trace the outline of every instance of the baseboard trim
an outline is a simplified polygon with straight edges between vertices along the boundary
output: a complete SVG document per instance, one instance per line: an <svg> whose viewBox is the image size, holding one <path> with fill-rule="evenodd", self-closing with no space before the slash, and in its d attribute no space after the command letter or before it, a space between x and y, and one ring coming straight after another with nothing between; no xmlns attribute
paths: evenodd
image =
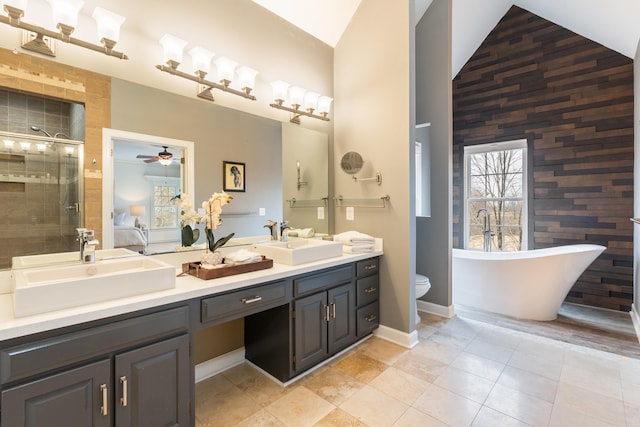
<svg viewBox="0 0 640 427"><path fill-rule="evenodd" d="M240 348L201 363L195 366L195 382L197 383L220 373L244 362L245 358L245 347Z"/></svg>
<svg viewBox="0 0 640 427"><path fill-rule="evenodd" d="M417 304L418 310L429 313L448 318L451 318L455 316L455 310L453 305L445 306L421 300L417 300Z"/></svg>
<svg viewBox="0 0 640 427"><path fill-rule="evenodd" d="M637 340L638 338L638 342L640 342L640 317L637 310L635 306L635 304L632 304L630 315L636 334Z"/></svg>
<svg viewBox="0 0 640 427"><path fill-rule="evenodd" d="M415 347L419 342L418 338L418 334L415 330L410 333L406 333L383 325L381 325L373 332L374 336L396 344L409 349Z"/></svg>

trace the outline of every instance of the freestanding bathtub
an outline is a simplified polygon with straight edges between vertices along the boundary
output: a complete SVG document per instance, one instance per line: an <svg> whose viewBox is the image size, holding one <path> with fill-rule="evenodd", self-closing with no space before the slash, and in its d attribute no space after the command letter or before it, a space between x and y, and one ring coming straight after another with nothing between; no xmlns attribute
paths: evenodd
<svg viewBox="0 0 640 427"><path fill-rule="evenodd" d="M492 312L523 319L547 321L555 319L560 306L577 279L598 256L607 248L603 246L590 244L578 244L518 252L487 252L453 249L452 271L453 303L469 306Z"/></svg>

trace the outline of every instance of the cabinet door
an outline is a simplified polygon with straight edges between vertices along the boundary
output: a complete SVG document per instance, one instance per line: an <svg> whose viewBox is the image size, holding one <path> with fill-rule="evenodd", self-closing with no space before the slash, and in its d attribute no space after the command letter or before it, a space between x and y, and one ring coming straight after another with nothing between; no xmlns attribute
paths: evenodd
<svg viewBox="0 0 640 427"><path fill-rule="evenodd" d="M110 398L112 388L110 381L110 360L105 360L67 371L5 390L1 395L1 426L39 427L58 427L81 426L105 427L111 425L112 409Z"/></svg>
<svg viewBox="0 0 640 427"><path fill-rule="evenodd" d="M191 403L190 394L190 372L189 339L187 334L167 340L118 355L115 357L116 423L117 427L142 426L190 426L189 408Z"/></svg>
<svg viewBox="0 0 640 427"><path fill-rule="evenodd" d="M295 317L295 355L294 371L299 372L312 366L326 357L327 353L327 323L328 319L327 292L320 292L294 301Z"/></svg>
<svg viewBox="0 0 640 427"><path fill-rule="evenodd" d="M330 354L335 352L353 343L356 338L356 326L355 319L356 309L355 288L352 282L338 287L328 290L328 300L330 316L328 324L328 350Z"/></svg>

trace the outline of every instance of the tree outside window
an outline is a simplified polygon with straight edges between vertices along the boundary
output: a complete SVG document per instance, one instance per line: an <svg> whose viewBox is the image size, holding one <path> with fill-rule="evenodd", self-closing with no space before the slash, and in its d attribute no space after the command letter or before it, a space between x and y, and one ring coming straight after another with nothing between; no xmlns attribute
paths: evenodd
<svg viewBox="0 0 640 427"><path fill-rule="evenodd" d="M155 228L174 228L178 227L177 220L177 207L175 204L175 197L178 192L178 188L174 185L168 185L154 184L154 196L153 223Z"/></svg>
<svg viewBox="0 0 640 427"><path fill-rule="evenodd" d="M518 251L526 249L526 211L525 207L526 195L526 140L499 143L465 147L465 168L466 222L467 226L466 249L484 249L484 213L477 214L485 208L491 220L491 249L501 251Z"/></svg>

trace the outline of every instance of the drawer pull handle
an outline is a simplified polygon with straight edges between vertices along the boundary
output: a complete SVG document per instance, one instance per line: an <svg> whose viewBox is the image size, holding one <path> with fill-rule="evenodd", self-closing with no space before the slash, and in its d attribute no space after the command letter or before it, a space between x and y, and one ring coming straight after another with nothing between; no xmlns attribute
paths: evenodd
<svg viewBox="0 0 640 427"><path fill-rule="evenodd" d="M377 318L377 316L373 314L369 316L364 319L368 322L372 322L376 320Z"/></svg>
<svg viewBox="0 0 640 427"><path fill-rule="evenodd" d="M334 303L329 304L331 305L332 315L331 317L335 319L336 317L336 304Z"/></svg>
<svg viewBox="0 0 640 427"><path fill-rule="evenodd" d="M366 270L373 270L377 268L377 265L375 264L371 264L369 265L365 265L364 268Z"/></svg>
<svg viewBox="0 0 640 427"><path fill-rule="evenodd" d="M322 319L325 321L329 321L330 317L329 311L329 307L328 305L324 305L325 315L326 316Z"/></svg>
<svg viewBox="0 0 640 427"><path fill-rule="evenodd" d="M102 398L101 415L106 416L108 415L108 394L107 385L103 383L100 387L100 390L102 394Z"/></svg>
<svg viewBox="0 0 640 427"><path fill-rule="evenodd" d="M263 297L259 296L254 296L254 297L247 299L248 298L244 298L240 301L244 304L249 304L261 301Z"/></svg>
<svg viewBox="0 0 640 427"><path fill-rule="evenodd" d="M364 289L364 292L367 293L371 293L377 291L377 288L373 287L368 288Z"/></svg>
<svg viewBox="0 0 640 427"><path fill-rule="evenodd" d="M128 398L127 394L128 386L128 382L126 376L121 376L120 378L120 382L122 386L122 396L120 399L121 406L126 407L128 404Z"/></svg>

